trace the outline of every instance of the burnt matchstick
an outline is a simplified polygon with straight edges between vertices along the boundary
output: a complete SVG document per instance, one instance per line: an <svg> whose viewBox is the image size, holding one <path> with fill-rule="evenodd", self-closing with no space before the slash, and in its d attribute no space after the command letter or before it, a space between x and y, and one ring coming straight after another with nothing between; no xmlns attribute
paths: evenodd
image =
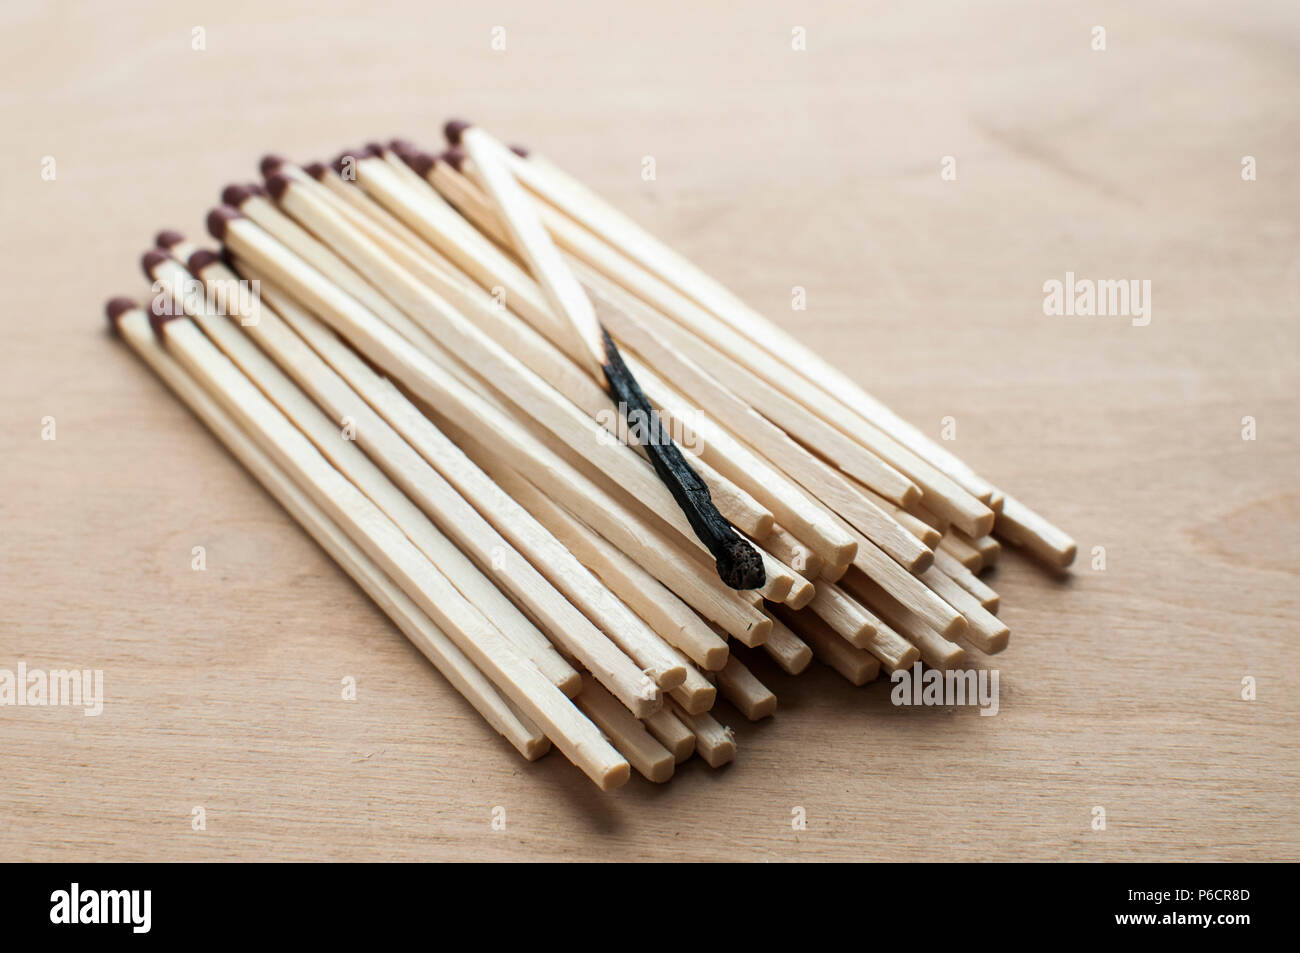
<svg viewBox="0 0 1300 953"><path fill-rule="evenodd" d="M523 191L496 153L498 146L467 123L452 120L446 128L449 141L464 147L499 211L517 250L544 290L556 314L567 317L577 350L575 354L603 385L648 456L660 480L667 487L697 537L715 559L719 577L729 587L740 590L762 588L767 578L761 555L717 510L706 483L686 460L664 426L596 314L589 298L559 255Z"/></svg>

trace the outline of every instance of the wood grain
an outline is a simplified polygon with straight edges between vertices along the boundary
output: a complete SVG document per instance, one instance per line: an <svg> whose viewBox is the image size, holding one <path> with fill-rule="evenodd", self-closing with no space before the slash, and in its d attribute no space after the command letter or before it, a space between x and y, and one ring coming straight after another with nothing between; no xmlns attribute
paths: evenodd
<svg viewBox="0 0 1300 953"><path fill-rule="evenodd" d="M1294 358L1300 346L1300 10L1293 2L1094 4L1085 15L1023 0L970 6L927 2L857 10L846 5L754 3L732 16L679 1L644 7L570 4L553 13L515 0L482 12L468 6L226 3L197 15L167 4L5 4L1 13L0 263L8 302L0 361L0 666L103 668L107 700L99 718L66 708L0 708L0 857L7 859L1297 859L1297 635L1300 520ZM929 434L956 418L955 453L1078 538L1080 563L1062 583L1009 551L992 574L1013 639L999 657L1001 712L891 707L887 682L856 689L818 664L791 678L758 653L745 659L781 700L776 717L754 725L731 711L739 756L716 773L693 758L667 786L642 781L605 796L556 754L528 765L500 740L127 350L103 333L102 301L146 289L135 262L160 226L194 233L225 183L254 178L258 156L273 149L306 162L375 137L402 135L433 145L450 115L466 115L559 161L818 349ZM1152 322L1044 316L1042 284L1065 274L1152 281ZM1107 28L1107 51L1089 49L1095 24ZM191 570L191 547L206 547L207 571ZM806 288L808 310L791 311L793 286ZM791 50L793 27L807 28L807 51ZM1256 157L1258 181L1241 179L1245 155ZM357 679L357 700L340 699L343 677ZM1257 679L1258 700L1240 699L1246 675ZM957 158L956 181L938 175L946 155ZM1107 830L1091 830L1093 807L1106 808ZM43 417L55 417L57 440L41 440ZM506 27L506 51L489 47L496 25ZM641 179L642 157L656 158L656 180ZM1256 419L1257 440L1242 440L1242 417ZM41 179L42 157L55 157L56 180ZM206 50L190 49L193 27L206 29ZM195 806L206 809L206 831L190 829ZM807 830L792 830L793 808L806 809Z"/></svg>

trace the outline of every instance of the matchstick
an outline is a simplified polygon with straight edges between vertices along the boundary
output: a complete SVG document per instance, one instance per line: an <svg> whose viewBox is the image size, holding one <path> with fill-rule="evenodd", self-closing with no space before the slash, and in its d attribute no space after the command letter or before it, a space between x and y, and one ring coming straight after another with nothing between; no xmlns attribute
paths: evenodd
<svg viewBox="0 0 1300 953"><path fill-rule="evenodd" d="M977 538L972 538L958 530L954 530L953 535L958 537L965 543L977 551L981 559L981 570L990 568L996 565L1001 553L1001 545L993 536L985 536Z"/></svg>
<svg viewBox="0 0 1300 953"><path fill-rule="evenodd" d="M725 666L716 673L717 684L723 697L733 705L750 721L757 721L775 714L777 706L777 696L758 680L748 668L734 656L729 657Z"/></svg>
<svg viewBox="0 0 1300 953"><path fill-rule="evenodd" d="M969 626L964 635L965 640L986 654L995 654L1004 650L1008 643L1010 635L1009 627L984 608L979 600L938 568L932 567L922 576L935 592L964 614Z"/></svg>
<svg viewBox="0 0 1300 953"><path fill-rule="evenodd" d="M939 549L935 554L935 566L978 599L983 608L996 615L999 607L999 596L996 592L945 550Z"/></svg>
<svg viewBox="0 0 1300 953"><path fill-rule="evenodd" d="M775 557L788 565L807 580L815 580L826 563L821 555L804 546L802 542L778 524L763 540L764 547ZM852 545L856 552L856 542Z"/></svg>
<svg viewBox="0 0 1300 953"><path fill-rule="evenodd" d="M951 531L944 535L939 545L939 549L947 552L973 573L979 573L984 567L984 556L964 538Z"/></svg>
<svg viewBox="0 0 1300 953"><path fill-rule="evenodd" d="M722 667L728 655L727 645L679 598L649 573L563 508L549 499L521 475L506 468L492 470L495 481L553 532L576 557L664 639L706 670L713 671Z"/></svg>
<svg viewBox="0 0 1300 953"><path fill-rule="evenodd" d="M565 572L559 574L563 595L535 569L481 516L465 503L463 539L489 565L500 565L499 573L520 580L516 589L522 601L541 618L553 620L552 637L596 674L630 710L639 716L649 715L657 706L653 691L648 690L642 669L665 691L678 687L685 678L685 670L660 641L593 577L571 558L558 557ZM318 385L346 367L354 380L369 378L372 393L377 380L358 358L348 358L340 341L329 342L328 334L292 303L282 299L269 283L267 287L287 321L313 345L325 360L300 355L295 363L309 365ZM428 461L390 429L390 424L372 410L359 395L352 403L343 402L359 420L358 438L371 441L390 432L398 446L389 448L387 453L400 458L408 488L417 492L445 484L448 495L465 502ZM596 632L571 610L566 598L604 631ZM562 548L552 539L551 551L556 557Z"/></svg>
<svg viewBox="0 0 1300 953"><path fill-rule="evenodd" d="M946 670L961 667L965 659L965 651L952 640L957 635L947 636L936 630L915 612L891 598L887 592L864 574L854 569L844 576L843 584L848 592L860 599L873 610L890 626L916 646L923 661L932 667ZM958 635L968 635L969 626L964 624Z"/></svg>
<svg viewBox="0 0 1300 953"><path fill-rule="evenodd" d="M242 333L227 319L198 310L190 312L209 337L304 431L339 470L375 501L470 601L567 695L573 696L581 686L577 674L523 614L498 589L503 573L492 581L433 525L412 499L446 527L448 523L462 526L458 539L472 544L488 533L494 543L505 544L468 505L318 357L267 307L260 307L256 323L245 326ZM176 262L154 252L146 255L146 274L170 289L180 287L191 274ZM193 254L194 274L210 286L239 281L210 251ZM339 426L307 398L307 393L340 421L349 416L355 421L356 442L341 437ZM492 557L480 551L480 566L491 565ZM261 346L261 351L243 337L245 333ZM515 585L515 594L527 596L527 590ZM411 500L389 480L396 479ZM297 385L281 369L293 374ZM226 300L238 304L233 294ZM387 474L376 463L383 462Z"/></svg>
<svg viewBox="0 0 1300 953"><path fill-rule="evenodd" d="M665 707L644 720L645 726L656 739L672 753L675 763L680 764L688 760L695 751L696 742L694 733Z"/></svg>
<svg viewBox="0 0 1300 953"><path fill-rule="evenodd" d="M997 521L997 532L1003 539L1025 550L1054 569L1063 570L1073 562L1077 551L1077 546L1074 540L1013 497L1004 494L1003 506Z"/></svg>
<svg viewBox="0 0 1300 953"><path fill-rule="evenodd" d="M516 713L476 666L385 573L371 558L361 551L317 505L239 427L228 413L166 353L151 330L147 314L129 299L109 301L108 318L124 340L145 360L170 388L377 605L478 712L527 759L533 761L550 750L550 742L527 717Z"/></svg>
<svg viewBox="0 0 1300 953"><path fill-rule="evenodd" d="M570 270L566 267L523 192L494 151L494 145L479 139L468 129L464 144L472 156L518 251L546 292L555 313L566 318L595 380L603 380L609 395L630 423L639 414L644 421L657 421L657 415L606 329L601 326L590 301ZM764 584L764 567L756 550L735 532L713 503L707 486L670 437L661 433L659 439L642 443L661 481L670 491L695 534L715 558L719 576L733 589L758 589Z"/></svg>
<svg viewBox="0 0 1300 953"><path fill-rule="evenodd" d="M732 530L709 500L707 487L693 470L689 471L696 484L653 482L653 476L637 467L635 453L623 445L604 443L591 434L599 425L589 418L575 415L563 396L452 309L443 300L388 258L379 247L346 227L346 223L292 179L277 175L268 180L268 187L280 205L382 289L387 297L430 332L446 347L493 381L493 386L514 405L547 428L556 437L630 491L633 496L680 531L699 537L717 561L722 579L734 589L756 588L763 583L752 547ZM646 446L661 480L666 479L653 443ZM620 358L609 366L614 378L618 378L623 364ZM676 446L668 443L658 447L666 453ZM686 497L679 498L676 491L691 488ZM634 399L630 391L621 396Z"/></svg>
<svg viewBox="0 0 1300 953"><path fill-rule="evenodd" d="M774 618L772 632L762 649L788 674L797 675L806 670L813 657L810 647L803 641L787 626Z"/></svg>
<svg viewBox="0 0 1300 953"><path fill-rule="evenodd" d="M457 645L526 714L566 756L604 790L622 785L631 773L629 763L602 737L598 729L456 590L380 510L324 460L310 442L187 319L159 315L153 322L168 351L218 399L239 423L349 535Z"/></svg>
<svg viewBox="0 0 1300 953"><path fill-rule="evenodd" d="M647 269L672 284L727 323L735 332L753 340L797 375L799 390L809 386L821 389L948 474L978 498L988 503L999 493L959 460L900 418L806 346L739 301L733 294L569 176L534 152L512 160L513 171L526 186ZM448 141L457 142L463 122L448 123Z"/></svg>
<svg viewBox="0 0 1300 953"><path fill-rule="evenodd" d="M735 737L731 729L721 724L709 713L690 714L674 703L670 702L674 715L693 732L696 739L696 751L711 768L718 768L734 760L736 753Z"/></svg>
<svg viewBox="0 0 1300 953"><path fill-rule="evenodd" d="M676 762L673 754L663 745L622 705L589 675L582 679L582 690L576 699L577 706L599 727L633 767L648 780L655 783L663 783L671 778Z"/></svg>
<svg viewBox="0 0 1300 953"><path fill-rule="evenodd" d="M778 615L798 628L799 634L811 648L813 655L824 664L833 669L855 686L861 686L873 680L878 676L881 666L880 660L868 652L849 644L817 616L806 613L790 613L786 610L777 609Z"/></svg>

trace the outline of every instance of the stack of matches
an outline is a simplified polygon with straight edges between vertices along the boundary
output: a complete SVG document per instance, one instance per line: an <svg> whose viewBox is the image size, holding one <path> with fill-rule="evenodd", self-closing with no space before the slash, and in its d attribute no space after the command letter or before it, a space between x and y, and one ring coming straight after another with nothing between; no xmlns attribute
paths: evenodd
<svg viewBox="0 0 1300 953"><path fill-rule="evenodd" d="M400 140L347 153L330 166L264 159L265 184L230 186L207 223L221 250L206 249L169 230L143 258L153 295L145 308L119 297L107 309L116 329L502 736L531 761L555 747L604 790L625 783L632 769L659 783L694 753L715 768L735 757L735 738L717 697L751 721L772 715L778 699L745 664L761 652L794 676L816 659L858 686L918 662L943 671L967 666L970 649L992 655L1008 645L996 594L976 573L998 561L1001 539L1059 570L1071 563L1076 546L1066 535L987 481L552 163L461 121L445 127L452 148L435 156Z"/></svg>

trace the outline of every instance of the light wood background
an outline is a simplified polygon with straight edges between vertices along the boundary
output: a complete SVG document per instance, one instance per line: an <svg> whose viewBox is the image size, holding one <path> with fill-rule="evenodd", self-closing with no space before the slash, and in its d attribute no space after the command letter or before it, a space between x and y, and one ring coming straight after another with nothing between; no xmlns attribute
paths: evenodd
<svg viewBox="0 0 1300 953"><path fill-rule="evenodd" d="M167 3L5 3L0 14L0 258L6 302L0 361L0 666L102 668L107 702L98 719L67 709L0 708L0 859L93 859L1297 859L1297 523L1296 356L1300 341L1300 6L1290 2L1092 4L1075 13L1030 0L979 4L754 3L727 14L695 4ZM993 574L1014 639L1001 657L1001 711L892 708L886 681L857 691L824 668L793 679L760 665L783 705L772 721L737 727L739 760L718 773L693 760L662 788L639 781L604 796L557 754L529 766L488 728L125 347L105 335L101 304L113 294L144 292L137 259L162 225L196 233L224 183L250 179L266 150L314 160L375 137L403 135L436 145L442 120L464 114L548 154L642 220L930 433L957 419L956 453L1076 535L1082 554L1070 580L1058 583L1013 553ZM1152 281L1152 322L1043 316L1043 283L1066 274ZM790 309L794 285L807 288L808 311ZM195 545L207 547L207 572L190 570ZM357 701L340 700L342 677L358 680ZM490 50L492 27L505 26L507 50ZM1257 679L1258 700L1241 700L1242 677ZM1107 50L1091 50L1093 26L1106 28ZM806 28L807 51L791 50L793 27ZM938 175L947 155L957 158L956 182ZM807 831L792 831L792 808L807 810ZM1258 181L1242 181L1246 155L1257 159ZM1094 806L1106 808L1107 830L1091 830ZM57 440L41 440L43 417L55 417ZM190 829L194 807L206 809L207 831ZM640 178L645 155L656 158L656 181ZM506 809L506 831L489 828L496 806ZM194 26L206 30L206 50L190 49ZM1244 416L1256 419L1257 440L1242 440Z"/></svg>

